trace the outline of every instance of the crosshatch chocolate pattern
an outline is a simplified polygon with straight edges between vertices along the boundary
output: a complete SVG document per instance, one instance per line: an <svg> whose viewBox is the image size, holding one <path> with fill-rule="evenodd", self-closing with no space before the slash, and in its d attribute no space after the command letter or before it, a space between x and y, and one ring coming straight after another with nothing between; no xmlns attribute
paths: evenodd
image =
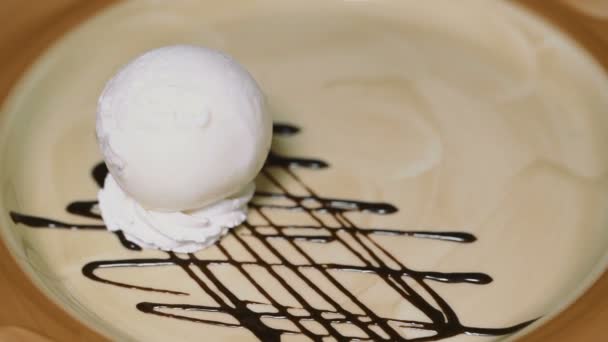
<svg viewBox="0 0 608 342"><path fill-rule="evenodd" d="M451 273L417 270L409 267L373 238L377 235L388 235L397 238L416 238L442 240L446 243L472 243L477 239L470 233L448 231L442 232L361 227L349 217L349 213L362 212L371 215L388 215L399 210L391 204L319 196L296 172L300 168L321 170L330 166L322 160L288 157L271 152L260 175L268 188L260 187L250 205L251 214L258 220L248 220L240 227L229 232L230 238L251 256L247 262L236 256L232 247L223 240L216 244L223 257L216 260L198 258L195 254L176 254L168 251L165 258L140 258L117 260L100 260L87 263L82 269L83 276L100 283L134 290L158 292L181 296L190 294L173 290L139 286L106 279L95 274L98 269L175 266L183 270L184 281L192 281L214 301L215 305L203 305L139 302L135 308L143 313L198 323L246 329L262 341L280 341L282 336L289 334L302 334L315 341L328 340L348 341L355 340L425 341L438 340L462 334L470 335L497 336L513 333L531 324L534 320L503 328L486 328L463 325L450 304L431 287L432 282L455 283L468 283L475 287L493 282L489 275L475 272ZM382 317L347 288L336 275L340 272L361 272L382 281L404 300L420 310L428 319L423 321ZM104 224L76 224L11 212L13 222L34 228L105 230ZM245 299L247 294L235 292L217 276L217 267L231 266L261 294L265 301ZM345 250L358 262L349 265L334 263L319 263L301 244L321 244L326 248ZM65 208L70 214L101 220L96 201L74 201ZM298 306L287 306L269 292L259 280L260 276L269 277L297 302ZM311 224L291 224L279 222L273 215L279 211L288 211L306 215ZM299 133L299 128L286 124L274 124L274 136L281 139ZM100 163L93 169L92 176L101 188L108 171L104 164ZM231 316L233 320L200 318L186 315L190 312L220 313ZM119 230L116 234L123 247L140 252L140 247L128 241ZM299 261L293 262L272 240L282 242ZM294 279L307 287L305 292L293 285ZM323 282L313 281L309 275L312 271ZM407 336L405 329L418 330L418 334ZM288 323L280 325L267 323L273 320ZM310 299L310 290L317 297L316 302ZM326 304L319 308L318 297ZM289 189L299 188L297 194ZM331 287L332 295L328 293L327 286ZM333 222L328 225L326 217ZM345 325L350 329L339 328Z"/></svg>

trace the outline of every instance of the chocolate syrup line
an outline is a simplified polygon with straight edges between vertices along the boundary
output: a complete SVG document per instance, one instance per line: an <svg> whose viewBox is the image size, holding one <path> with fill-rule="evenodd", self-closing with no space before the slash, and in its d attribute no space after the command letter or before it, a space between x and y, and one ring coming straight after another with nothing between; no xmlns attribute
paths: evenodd
<svg viewBox="0 0 608 342"><path fill-rule="evenodd" d="M391 214L397 212L397 208L391 204L385 203L366 202L360 201L331 198L327 198L314 196L300 196L274 193L270 192L259 191L255 193L257 197L287 198L297 203L298 204L294 207L285 206L285 208L291 209L296 207L299 208L305 208L303 201L314 200L321 205L319 208L310 209L315 211L336 213L341 212L349 212L353 211L360 212L367 212L375 214Z"/></svg>
<svg viewBox="0 0 608 342"><path fill-rule="evenodd" d="M82 269L83 274L91 280L110 285L144 291L158 292L171 295L189 295L183 292L128 284L107 279L95 274L101 269L111 269L121 267L157 267L178 266L216 303L212 306L142 302L135 307L143 313L193 322L246 329L263 341L280 341L282 334L303 334L314 341L329 337L339 341L372 339L377 340L402 340L431 341L462 334L473 335L506 335L521 329L534 321L530 321L504 328L481 328L462 325L453 309L427 282L462 283L481 285L490 283L493 279L484 273L417 271L409 268L372 237L379 234L396 236L432 239L448 242L470 243L476 240L473 235L465 232L401 230L358 227L347 215L352 212L363 212L381 215L395 213L398 209L390 204L321 197L305 184L295 172L296 168L321 169L329 166L324 161L304 158L291 158L270 152L262 174L281 192L257 191L256 199L276 198L292 200L293 206L253 203L251 207L266 223L254 225L246 221L241 229L229 231L235 241L253 257L255 261L239 262L221 240L216 246L226 259L216 260L198 259L193 253L182 259L173 253L167 253L167 258L137 258L122 260L101 260L88 263ZM431 322L411 321L380 317L355 294L336 278L336 272L356 272L376 277L384 282L400 296L427 316ZM267 303L254 302L242 298L218 278L211 267L233 266L255 287ZM343 265L332 263L319 263L301 247L306 243L323 243L330 247L338 243L359 260L364 266ZM304 312L296 316L288 310L295 308L283 305L254 278L250 267L260 267L298 302L296 309ZM11 212L11 217L15 223L37 228L51 228L97 230L105 229L105 225L74 224ZM276 210L290 210L304 212L319 225L277 225L269 214ZM82 217L100 219L96 201L76 201L67 206L67 212ZM357 309L347 309L325 291L303 271L312 269L344 297ZM305 285L330 306L331 310L317 308L312 301L289 284L294 278ZM308 192L305 196L293 194L270 173L275 169L290 175L290 179ZM217 312L232 316L238 324L177 314L175 310L189 312ZM292 264L271 241L281 239L305 260L306 264ZM414 328L434 332L432 336L408 339L399 334L398 327ZM299 128L284 124L274 124L275 137L286 137L299 133ZM93 180L101 187L109 170L101 162L92 171ZM354 325L368 337L359 337L340 332L336 327L337 323ZM290 320L293 328L283 329L269 326L264 323L263 318ZM257 245L263 246L279 263L268 263L257 250ZM116 232L117 237L127 249L140 250L139 246L126 240L122 232ZM316 333L305 327L304 321L314 321L322 326L326 332ZM289 228L301 228L320 231L315 234L289 234ZM328 227L318 215L328 215L338 222L338 227ZM405 280L410 279L433 299L428 301ZM268 305L274 312L257 312L250 304ZM274 234L263 234L261 228L274 228ZM284 276L277 269L289 270L289 277ZM193 271L193 267L199 270L203 277ZM318 206L310 207L311 201Z"/></svg>
<svg viewBox="0 0 608 342"><path fill-rule="evenodd" d="M242 327L238 324L226 323L225 322L201 319L192 317L173 314L160 311L158 309L180 309L186 311L194 311L217 312L222 312L218 307L209 307L196 305L180 304L166 304L146 302L141 302L136 305L137 309L142 312L170 318L184 320L197 323L201 323L234 328Z"/></svg>
<svg viewBox="0 0 608 342"><path fill-rule="evenodd" d="M120 243L127 249L135 251L141 251L142 249L143 248L138 245L126 239L126 238L123 232L121 231L114 231L116 232L112 232L118 237Z"/></svg>
<svg viewBox="0 0 608 342"><path fill-rule="evenodd" d="M418 230L398 230L392 229L370 228L358 227L358 234L375 235L398 236L406 236L424 239L438 240L461 243L471 243L476 241L476 237L470 233L442 231L441 232ZM282 225L268 226L258 225L254 229L273 228L281 231L294 228L299 229L306 229L317 230L324 229L324 227L307 225ZM279 237L288 238L295 235L288 234L286 235L279 235L265 234L265 236L272 237ZM330 227L326 229L330 229L336 231L346 230L351 228L337 227ZM330 237L327 235L323 237ZM328 242L334 241L333 240L327 241Z"/></svg>
<svg viewBox="0 0 608 342"><path fill-rule="evenodd" d="M485 285L492 282L492 278L486 274L482 273L437 272L420 272L410 270L407 272L398 271L386 268L354 266L335 264L321 264L320 267L332 270L348 271L366 273L389 275L392 277L411 277L415 279L420 278L427 280L432 280L447 283L465 283ZM304 266L302 267L317 268L313 266Z"/></svg>
<svg viewBox="0 0 608 342"><path fill-rule="evenodd" d="M316 159L287 157L283 156L271 150L266 161L266 166L298 167L313 169L321 169L326 168L330 165L324 161ZM273 126L273 133L274 137L286 137L294 135L300 132L299 128L292 125L281 123L275 123Z"/></svg>
<svg viewBox="0 0 608 342"><path fill-rule="evenodd" d="M85 230L107 230L104 224L83 224L69 223L45 218L21 214L11 211L10 214L12 221L17 224L22 224L34 228L49 228L62 229ZM141 250L141 247L126 239L122 231L113 232L118 238L122 245L126 248L132 250ZM91 213L87 211L80 212L71 208L72 209L71 213L86 217L96 217Z"/></svg>
<svg viewBox="0 0 608 342"><path fill-rule="evenodd" d="M336 270L348 272L357 272L375 274L387 274L395 277L412 276L434 281L448 283L462 283L479 284L481 285L490 283L492 280L488 275L481 273L436 272L423 272L410 270L408 273L385 268L356 266L329 263L325 264L301 264L303 265L289 263L288 265L299 267L303 269L313 269L318 271L329 270ZM206 266L215 265L222 266L227 265L236 267L244 270L243 266L257 266L265 269L268 271L275 267L286 265L282 263L265 263L261 264L261 258L255 262L218 259L199 259L195 261L167 259L125 259L121 260L112 260L91 262L82 271L87 277L99 281L104 280L94 274L97 269L127 267L175 266L176 264L191 266ZM172 292L167 290L146 288L145 291L162 292ZM220 249L228 257L232 258L222 246ZM123 287L133 287L125 283ZM244 241L238 237L239 242ZM260 236L262 239L266 236Z"/></svg>
<svg viewBox="0 0 608 342"><path fill-rule="evenodd" d="M188 293L163 289L160 289L149 287L138 286L106 279L98 276L95 272L100 269L120 268L131 267L149 267L172 266L181 266L184 262L180 259L176 257L171 257L167 259L155 259L151 258L143 259L133 259L111 260L95 261L87 263L82 269L82 272L84 276L92 280L106 284L132 289L142 290L143 291L156 292L179 295L188 295Z"/></svg>
<svg viewBox="0 0 608 342"><path fill-rule="evenodd" d="M66 207L66 211L79 216L92 218L97 219L103 219L99 213L93 211L96 206L98 205L98 201L76 201L71 203Z"/></svg>
<svg viewBox="0 0 608 342"><path fill-rule="evenodd" d="M105 225L101 224L81 224L69 223L35 216L25 215L15 212L9 212L10 216L13 222L17 224L22 224L28 226L32 228L48 228L67 229L90 230L106 230Z"/></svg>
<svg viewBox="0 0 608 342"><path fill-rule="evenodd" d="M298 167L312 169L321 169L326 168L330 165L322 161L314 159L300 158L295 158L287 157L277 154L273 152L270 152L266 161L266 165L278 166L289 167Z"/></svg>
<svg viewBox="0 0 608 342"><path fill-rule="evenodd" d="M92 176L99 188L103 188L105 180L106 177L109 171L105 163L104 162L100 162L93 168L92 172Z"/></svg>
<svg viewBox="0 0 608 342"><path fill-rule="evenodd" d="M300 129L297 127L289 124L283 123L274 123L273 128L273 135L276 136L289 136L294 135L300 132Z"/></svg>

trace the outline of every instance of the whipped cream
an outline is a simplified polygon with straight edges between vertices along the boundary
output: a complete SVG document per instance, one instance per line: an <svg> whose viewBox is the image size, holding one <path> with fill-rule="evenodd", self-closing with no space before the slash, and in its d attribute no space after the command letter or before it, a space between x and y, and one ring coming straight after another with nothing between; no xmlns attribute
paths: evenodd
<svg viewBox="0 0 608 342"><path fill-rule="evenodd" d="M223 200L196 210L181 212L163 212L145 209L136 201L127 195L118 185L110 173L105 180L104 188L99 191L98 195L100 211L108 230L113 231L122 231L126 238L144 248L160 249L183 253L191 253L212 245L230 229L242 223L247 218L247 204L253 196L255 187L253 183L248 184L243 190Z"/></svg>

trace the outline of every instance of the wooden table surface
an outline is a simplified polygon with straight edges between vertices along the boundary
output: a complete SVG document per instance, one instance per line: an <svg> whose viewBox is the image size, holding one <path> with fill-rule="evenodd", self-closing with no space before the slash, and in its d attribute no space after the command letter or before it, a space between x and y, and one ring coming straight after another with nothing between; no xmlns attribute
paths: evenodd
<svg viewBox="0 0 608 342"><path fill-rule="evenodd" d="M0 0L0 7L0 76L0 100L4 99L13 84L33 60L64 32L102 8L111 4L117 0ZM0 341L105 341L102 336L85 326L58 307L35 287L10 256L4 245L0 243L0 295L2 299L0 311ZM604 324L608 321L608 274L605 275L580 299L556 318L524 338L525 342L542 341L606 341ZM569 26L568 30L583 38L582 42L595 54L605 56L603 64L608 70L608 4L608 0L563 0L577 5L588 4L583 10L590 8L606 17L601 19L586 17ZM572 20L571 11L560 5L550 14L551 19L564 22ZM543 6L543 2L556 0L523 0L531 7ZM605 45L597 44L604 40Z"/></svg>

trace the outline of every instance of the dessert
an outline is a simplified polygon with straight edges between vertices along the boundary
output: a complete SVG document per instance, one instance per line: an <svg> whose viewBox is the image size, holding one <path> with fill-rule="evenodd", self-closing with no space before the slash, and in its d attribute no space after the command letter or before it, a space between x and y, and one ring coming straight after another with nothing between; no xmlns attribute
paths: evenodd
<svg viewBox="0 0 608 342"><path fill-rule="evenodd" d="M212 341L257 340L267 341L334 340L494 340L492 336L513 333L538 317L537 327L593 280L588 276L606 265L598 259L606 251L605 206L606 129L606 83L591 59L556 29L503 1L427 2L333 2L312 0L295 2L267 1L248 4L217 2L161 5L155 2L125 2L117 7L47 59L19 94L19 110L11 111L25 123L17 126L9 145L17 152L3 164L10 171L15 195L10 207L16 248L38 272L32 274L52 290L51 295L113 340L189 340L204 337ZM122 63L145 50L173 42L190 42L227 51L248 67L261 84L276 121L273 152L258 177L248 219L212 246L192 255L142 249L124 239L121 231L109 235L98 215L96 194L107 173L92 135L95 102L103 85Z"/></svg>
<svg viewBox="0 0 608 342"><path fill-rule="evenodd" d="M217 51L201 47L180 45L165 47L147 52L129 63L108 82L98 102L96 131L99 145L110 172L98 196L101 213L109 231L122 231L127 239L143 247L179 252L192 252L212 244L230 228L237 226L245 220L248 201L252 198L254 190L253 179L262 167L270 147L272 128L270 115L265 111L263 93L249 73L230 57Z"/></svg>

